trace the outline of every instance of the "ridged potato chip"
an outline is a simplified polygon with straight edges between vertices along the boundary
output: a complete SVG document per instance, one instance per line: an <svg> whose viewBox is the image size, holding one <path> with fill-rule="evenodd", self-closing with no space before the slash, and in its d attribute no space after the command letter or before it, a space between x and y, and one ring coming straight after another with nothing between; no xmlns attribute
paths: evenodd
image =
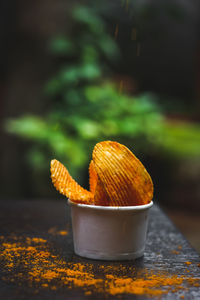
<svg viewBox="0 0 200 300"><path fill-rule="evenodd" d="M96 145L93 152L93 160L96 171L108 195L110 200L109 205L114 206L126 206L139 205L146 204L150 202L153 196L153 184L150 176L143 165L128 148L123 145L116 142L109 141L105 141L97 144Z"/></svg>
<svg viewBox="0 0 200 300"><path fill-rule="evenodd" d="M112 205L110 204L110 200L108 195L105 189L104 188L103 184L100 179L99 177L98 179L94 195L94 203L95 205L104 206L108 206Z"/></svg>
<svg viewBox="0 0 200 300"><path fill-rule="evenodd" d="M90 190L94 195L94 204L97 205L109 206L109 199L108 195L105 190L102 183L98 177L98 176L95 169L94 163L95 162L91 161L89 167L89 178Z"/></svg>
<svg viewBox="0 0 200 300"><path fill-rule="evenodd" d="M51 169L50 167L51 173L51 178L54 185L57 190L62 194L68 197L71 201L79 203L90 204L94 204L94 195L90 192L81 187L70 175L66 168L60 162L55 159L51 161Z"/></svg>
<svg viewBox="0 0 200 300"><path fill-rule="evenodd" d="M89 178L90 192L94 194L95 192L96 187L98 178L98 176L95 169L94 164L94 163L95 162L91 161L89 167Z"/></svg>

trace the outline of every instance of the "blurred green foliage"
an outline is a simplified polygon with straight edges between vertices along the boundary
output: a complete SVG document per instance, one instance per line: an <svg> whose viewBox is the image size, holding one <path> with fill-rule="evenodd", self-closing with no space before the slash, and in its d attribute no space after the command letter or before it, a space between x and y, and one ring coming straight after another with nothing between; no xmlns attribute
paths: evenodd
<svg viewBox="0 0 200 300"><path fill-rule="evenodd" d="M38 116L23 116L17 119L11 119L6 121L6 131L15 134L32 141L28 155L29 161L36 170L48 170L50 159L56 158L68 167L72 175L80 180L81 172L88 166L95 143L104 140L116 140L130 147L136 154L140 153L140 156L163 152L180 157L194 156L199 155L200 128L196 125L176 124L167 122L161 109L152 95L148 94L133 97L119 91L118 87L110 79L112 75L110 66L118 60L120 55L116 44L106 31L104 22L96 12L80 5L74 9L72 14L73 24L71 33L54 38L49 45L49 51L57 58L62 58L62 65L54 78L50 79L45 89L49 103L49 107L44 117Z"/></svg>

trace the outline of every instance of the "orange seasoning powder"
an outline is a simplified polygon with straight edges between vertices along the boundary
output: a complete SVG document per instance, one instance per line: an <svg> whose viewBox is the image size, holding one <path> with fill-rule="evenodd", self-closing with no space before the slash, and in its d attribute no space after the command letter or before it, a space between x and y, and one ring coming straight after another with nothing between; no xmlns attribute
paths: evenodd
<svg viewBox="0 0 200 300"><path fill-rule="evenodd" d="M27 238L12 236L9 238L0 237L2 243L0 249L0 259L4 274L3 279L7 282L15 282L15 284L32 287L36 290L43 289L47 289L56 290L60 288L80 288L84 291L86 295L90 295L94 292L115 295L125 294L146 295L150 297L155 297L170 292L184 291L185 289L182 284L186 282L188 286L199 286L199 279L185 276L171 275L165 272L155 273L145 270L137 271L137 275L134 275L136 271L134 267L128 267L121 265L111 265L105 266L101 264L97 266L86 263L73 263L67 262L58 255L52 253L50 245L45 239L34 237L33 238L25 237ZM100 278L96 275L95 268L102 274ZM127 267L129 276L126 275Z"/></svg>

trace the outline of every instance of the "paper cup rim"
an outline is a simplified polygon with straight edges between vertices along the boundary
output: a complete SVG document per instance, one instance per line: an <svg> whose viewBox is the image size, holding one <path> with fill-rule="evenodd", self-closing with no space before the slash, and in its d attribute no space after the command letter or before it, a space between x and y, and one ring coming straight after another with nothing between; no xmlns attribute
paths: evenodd
<svg viewBox="0 0 200 300"><path fill-rule="evenodd" d="M98 210L115 211L136 211L148 209L153 206L153 201L152 201L149 203L144 205L130 206L102 206L92 205L76 203L68 199L68 203L71 205L78 206L76 207L91 209Z"/></svg>

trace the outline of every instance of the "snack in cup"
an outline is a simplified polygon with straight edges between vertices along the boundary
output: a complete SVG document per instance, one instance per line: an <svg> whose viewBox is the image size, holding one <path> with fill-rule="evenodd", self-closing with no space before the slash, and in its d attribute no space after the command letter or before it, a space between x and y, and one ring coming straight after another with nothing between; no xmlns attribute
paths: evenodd
<svg viewBox="0 0 200 300"><path fill-rule="evenodd" d="M52 181L56 189L62 194L69 198L69 204L71 208L72 226L74 246L75 253L83 257L95 259L108 260L120 260L135 259L142 256L144 252L147 228L148 214L149 209L153 204L152 200L153 194L153 184L150 176L143 165L128 148L123 145L116 142L108 141L97 143L94 148L91 161L89 167L89 178L90 192L83 188L71 177L68 171L60 162L55 159L51 161L51 175Z"/></svg>
<svg viewBox="0 0 200 300"><path fill-rule="evenodd" d="M141 162L127 147L119 143L111 141L105 141L96 144L93 151L92 160L89 167L89 175L90 191L84 189L72 178L67 170L60 162L55 159L51 161L51 175L52 181L56 189L61 193L66 196L72 201L78 203L91 204L103 206L131 206L149 204L153 196L153 184L150 176Z"/></svg>

